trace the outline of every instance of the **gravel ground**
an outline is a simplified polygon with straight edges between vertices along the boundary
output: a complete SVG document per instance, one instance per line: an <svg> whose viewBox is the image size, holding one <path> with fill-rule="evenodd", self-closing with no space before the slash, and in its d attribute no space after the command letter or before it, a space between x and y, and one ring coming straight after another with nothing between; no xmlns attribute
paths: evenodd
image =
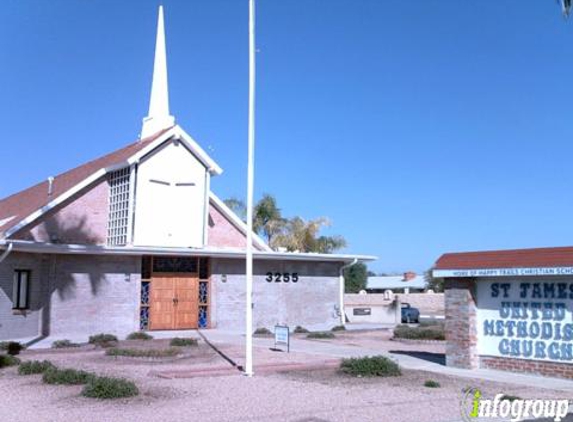
<svg viewBox="0 0 573 422"><path fill-rule="evenodd" d="M15 368L0 369L0 408L4 421L124 421L153 422L177 420L228 421L293 421L298 422L345 421L440 422L460 420L460 401L463 389L468 386L480 388L485 395L493 395L500 392L517 395L523 398L560 398L563 393L539 389L462 379L417 371L405 371L402 377L394 378L360 379L342 376L331 370L263 375L248 378L239 374L227 376L180 379L166 379L149 375L158 371L173 371L199 367L220 367L227 364L203 342L199 347L186 349L184 358L173 360L143 360L135 358L113 358L105 356L104 350L87 347L79 350L55 351L26 351L21 355L22 359L48 359L60 366L88 370L101 374L126 377L136 382L141 392L140 396L126 400L101 401L80 397L81 387L43 385L39 376L18 376ZM258 357L273 362L294 356L257 349ZM155 340L151 342L122 342L121 346L148 347L158 348L166 345L167 341ZM438 381L442 388L432 389L422 386L427 379ZM308 358L297 353L297 359ZM229 346L228 350L233 351L236 346Z"/></svg>

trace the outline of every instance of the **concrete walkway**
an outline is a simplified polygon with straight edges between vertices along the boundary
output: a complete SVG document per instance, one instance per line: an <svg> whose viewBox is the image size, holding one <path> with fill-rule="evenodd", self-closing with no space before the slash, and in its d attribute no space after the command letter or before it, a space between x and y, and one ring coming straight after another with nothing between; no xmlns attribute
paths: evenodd
<svg viewBox="0 0 573 422"><path fill-rule="evenodd" d="M573 380L546 377L485 369L468 370L450 367L409 355L389 353L385 351L371 348L366 348L359 345L337 344L336 340L309 340L298 337L291 337L291 352L297 352L320 356L324 358L345 358L378 355L384 355L396 361L404 368L438 373L453 376L530 386L548 389L561 390L573 393ZM214 346L227 344L242 345L245 341L245 336L236 333L214 329L201 331ZM268 349L274 346L274 338L255 338L253 343L254 347ZM229 356L235 360L243 361L243 356Z"/></svg>

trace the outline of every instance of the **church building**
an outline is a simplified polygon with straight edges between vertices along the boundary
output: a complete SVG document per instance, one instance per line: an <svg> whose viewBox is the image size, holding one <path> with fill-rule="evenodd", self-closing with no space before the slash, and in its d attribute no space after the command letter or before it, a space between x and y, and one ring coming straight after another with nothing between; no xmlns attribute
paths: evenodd
<svg viewBox="0 0 573 422"><path fill-rule="evenodd" d="M210 179L221 174L222 170L197 142L176 123L169 110L166 55L163 12L161 7L159 11L153 78L148 116L144 119L140 139L115 151L0 200L0 340L29 341L40 338L86 340L89 335L105 332L123 336L135 331L210 328L243 331L245 323L245 279L246 225L210 189ZM254 235L254 327L272 328L275 324L300 325L312 330L329 329L344 322L342 267L375 258L368 256L276 252L258 236Z"/></svg>

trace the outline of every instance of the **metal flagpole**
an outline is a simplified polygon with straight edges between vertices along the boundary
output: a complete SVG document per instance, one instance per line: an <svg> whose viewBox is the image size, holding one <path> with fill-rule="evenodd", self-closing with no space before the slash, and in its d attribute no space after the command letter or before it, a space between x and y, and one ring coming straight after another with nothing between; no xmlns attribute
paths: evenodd
<svg viewBox="0 0 573 422"><path fill-rule="evenodd" d="M248 118L248 159L247 182L247 222L246 275L246 353L245 374L250 377L253 376L253 322L253 305L252 301L253 283L253 201L254 179L254 157L255 135L255 0L249 0L249 95Z"/></svg>

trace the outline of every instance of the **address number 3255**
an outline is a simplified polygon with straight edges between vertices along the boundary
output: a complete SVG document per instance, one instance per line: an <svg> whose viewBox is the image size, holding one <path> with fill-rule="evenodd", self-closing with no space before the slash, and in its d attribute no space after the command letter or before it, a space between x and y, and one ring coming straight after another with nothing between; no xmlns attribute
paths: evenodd
<svg viewBox="0 0 573 422"><path fill-rule="evenodd" d="M291 282L293 283L297 283L299 279L298 273L291 273L267 272L266 275L266 281L270 283L273 282L279 283L282 282L287 283Z"/></svg>

